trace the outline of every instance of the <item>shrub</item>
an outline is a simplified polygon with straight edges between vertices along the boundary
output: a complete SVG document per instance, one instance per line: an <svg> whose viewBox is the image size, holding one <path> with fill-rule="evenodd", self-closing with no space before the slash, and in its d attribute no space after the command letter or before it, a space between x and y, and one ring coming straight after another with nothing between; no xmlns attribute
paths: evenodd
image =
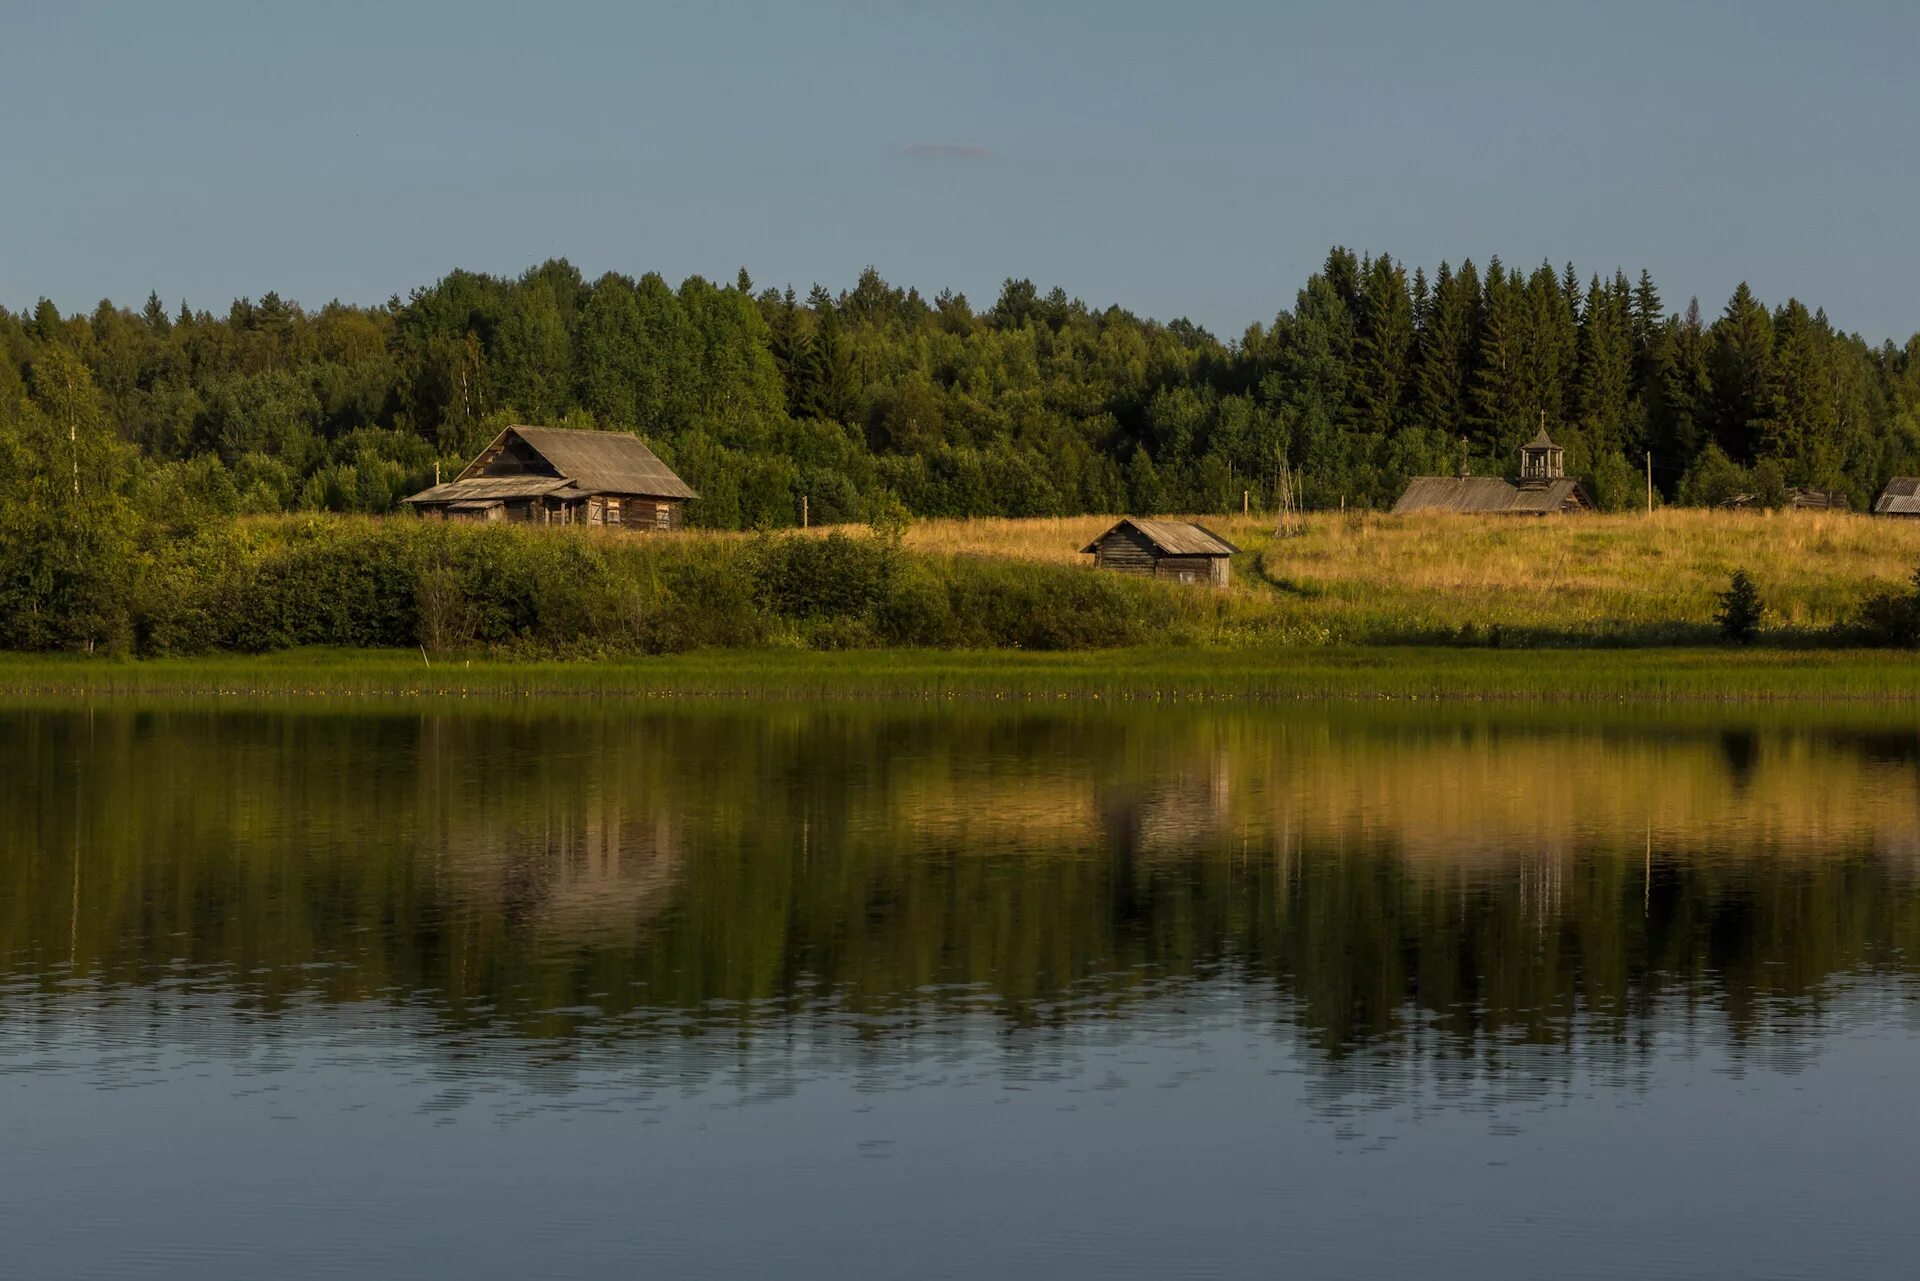
<svg viewBox="0 0 1920 1281"><path fill-rule="evenodd" d="M1749 643L1757 634L1764 616L1764 605L1750 576L1743 570L1734 572L1728 590L1718 596L1721 608L1715 617L1723 640L1736 643Z"/></svg>
<svg viewBox="0 0 1920 1281"><path fill-rule="evenodd" d="M1859 627L1868 643L1892 647L1909 648L1920 647L1920 571L1916 571L1907 590L1889 590L1871 596L1862 605L1859 618Z"/></svg>
<svg viewBox="0 0 1920 1281"><path fill-rule="evenodd" d="M301 516L219 522L158 545L139 576L132 598L133 642L148 654L233 650L260 651L299 646L420 647L440 652L479 646L577 654L748 647L782 642L837 649L895 645L1062 650L1216 639L1236 609L1222 595L1084 569L984 557L910 554L892 537L790 535L744 540L689 535L664 538L507 525L478 526L419 520Z"/></svg>
<svg viewBox="0 0 1920 1281"><path fill-rule="evenodd" d="M791 620L867 618L885 598L899 552L893 544L876 538L855 539L837 532L822 538L794 535L764 538L756 544L752 558L752 571L761 601L776 614Z"/></svg>

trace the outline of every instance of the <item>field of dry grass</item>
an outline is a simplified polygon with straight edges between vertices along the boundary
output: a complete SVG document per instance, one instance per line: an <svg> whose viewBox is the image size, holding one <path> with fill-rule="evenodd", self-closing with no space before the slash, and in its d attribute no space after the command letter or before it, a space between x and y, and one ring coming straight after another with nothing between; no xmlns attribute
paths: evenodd
<svg viewBox="0 0 1920 1281"><path fill-rule="evenodd" d="M1776 633L1810 635L1849 621L1865 595L1908 581L1920 564L1920 523L1877 519L1858 514L1668 510L1652 514L1529 519L1456 516L1398 517L1374 513L1314 514L1302 535L1276 539L1270 516L1197 518L1245 550L1234 565L1236 604L1264 616L1268 606L1284 616L1284 631L1296 640L1469 639L1498 632L1654 642L1705 639L1711 632L1716 597L1736 569L1746 569L1758 583ZM926 520L911 526L906 544L917 551L1071 564L1087 562L1078 550L1112 523L1110 516L1015 520Z"/></svg>

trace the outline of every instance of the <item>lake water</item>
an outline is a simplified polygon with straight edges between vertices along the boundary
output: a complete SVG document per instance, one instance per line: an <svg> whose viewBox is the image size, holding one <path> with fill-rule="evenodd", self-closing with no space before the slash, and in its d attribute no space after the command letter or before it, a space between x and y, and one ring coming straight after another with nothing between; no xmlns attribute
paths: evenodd
<svg viewBox="0 0 1920 1281"><path fill-rule="evenodd" d="M1912 715L1702 710L895 708L726 704L701 708L278 710L120 706L0 710L0 1274L24 1278L617 1277L1910 1277L1920 1265L1920 732Z"/></svg>

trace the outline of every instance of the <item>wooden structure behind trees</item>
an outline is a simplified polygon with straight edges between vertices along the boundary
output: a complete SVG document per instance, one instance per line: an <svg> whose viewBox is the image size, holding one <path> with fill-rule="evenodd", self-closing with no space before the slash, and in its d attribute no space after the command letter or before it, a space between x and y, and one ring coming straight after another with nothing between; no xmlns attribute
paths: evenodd
<svg viewBox="0 0 1920 1281"><path fill-rule="evenodd" d="M515 426L503 430L455 479L404 499L420 514L449 520L514 521L548 524L584 524L660 530L678 529L684 525L684 503L699 496L636 437L626 432Z"/></svg>
<svg viewBox="0 0 1920 1281"><path fill-rule="evenodd" d="M1788 487L1770 501L1764 493L1742 493L1731 495L1718 504L1719 508L1736 510L1777 507L1786 510L1851 511L1853 502L1848 494L1840 490L1826 490L1804 487Z"/></svg>
<svg viewBox="0 0 1920 1281"><path fill-rule="evenodd" d="M1392 509L1394 515L1433 512L1540 515L1593 510L1594 504L1581 483L1564 476L1564 450L1552 441L1543 427L1522 449L1520 478L1517 483L1500 477L1475 477L1463 471L1459 476L1421 476L1412 478Z"/></svg>
<svg viewBox="0 0 1920 1281"><path fill-rule="evenodd" d="M1081 552L1094 555L1094 568L1139 574L1186 583L1205 583L1217 587L1226 587L1230 580L1229 556L1241 549L1197 524L1127 517L1087 545Z"/></svg>

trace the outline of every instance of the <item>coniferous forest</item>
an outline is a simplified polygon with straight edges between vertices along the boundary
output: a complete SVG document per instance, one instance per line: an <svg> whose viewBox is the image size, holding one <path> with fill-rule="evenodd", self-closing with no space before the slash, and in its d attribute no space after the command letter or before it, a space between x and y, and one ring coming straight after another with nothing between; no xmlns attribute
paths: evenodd
<svg viewBox="0 0 1920 1281"><path fill-rule="evenodd" d="M0 319L0 472L10 488L61 461L94 484L117 475L129 500L177 515L314 510L384 512L513 421L638 430L701 494L690 521L722 529L794 525L804 494L816 523L865 519L898 503L917 515L1221 512L1270 500L1279 459L1289 461L1309 507L1385 507L1413 473L1508 473L1520 443L1545 423L1603 508L1642 503L1646 458L1665 502L1710 505L1738 492L1776 501L1793 484L1843 490L1861 507L1892 474L1920 472L1920 338L1874 346L1796 299L1770 307L1742 285L1717 312L1669 307L1651 278L1466 261L1428 271L1337 247L1274 321L1225 340L1185 321L1157 322L1010 279L990 306L891 286L870 268L846 291L758 288L743 271L731 285L606 274L593 282L559 259L510 279L460 271L380 306L301 307L270 292L215 313L151 297L137 310L102 301L91 315L63 316L50 301Z"/></svg>

